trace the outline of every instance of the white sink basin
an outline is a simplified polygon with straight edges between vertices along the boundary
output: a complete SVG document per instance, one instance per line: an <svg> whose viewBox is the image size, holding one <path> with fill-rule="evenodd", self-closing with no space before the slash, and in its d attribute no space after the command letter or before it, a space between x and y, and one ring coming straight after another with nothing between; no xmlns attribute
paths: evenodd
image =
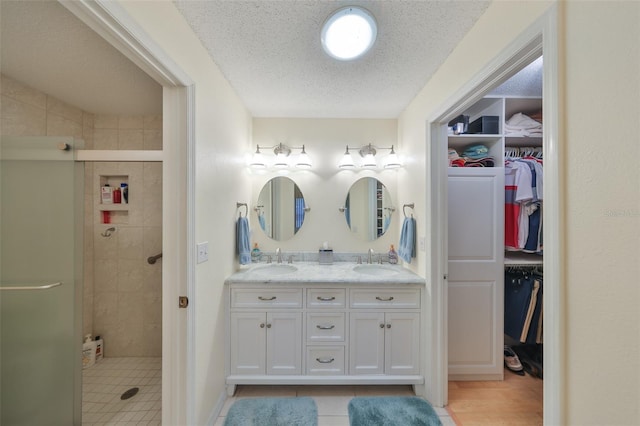
<svg viewBox="0 0 640 426"><path fill-rule="evenodd" d="M353 271L359 273L368 275L387 276L394 275L399 273L398 267L394 267L376 264L365 264L361 265L358 265L353 268Z"/></svg>
<svg viewBox="0 0 640 426"><path fill-rule="evenodd" d="M271 276L272 275L280 275L294 272L299 269L295 266L291 265L279 264L270 264L272 265L262 266L255 269L254 268L254 272L259 274Z"/></svg>

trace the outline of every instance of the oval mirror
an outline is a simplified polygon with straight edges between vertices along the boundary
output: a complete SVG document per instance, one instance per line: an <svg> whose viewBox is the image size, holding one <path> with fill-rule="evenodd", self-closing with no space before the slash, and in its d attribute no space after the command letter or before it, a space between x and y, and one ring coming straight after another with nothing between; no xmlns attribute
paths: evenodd
<svg viewBox="0 0 640 426"><path fill-rule="evenodd" d="M373 241L382 236L388 229L394 209L392 206L390 194L384 184L375 178L367 177L358 180L351 187L346 198L344 212L346 221L351 231L359 238L366 241Z"/></svg>
<svg viewBox="0 0 640 426"><path fill-rule="evenodd" d="M257 212L259 225L266 235L275 240L280 241L288 240L296 234L301 227L303 223L305 215L305 204L303 195L299 188L294 181L289 178L280 176L273 178L266 183L259 194L257 205Z"/></svg>

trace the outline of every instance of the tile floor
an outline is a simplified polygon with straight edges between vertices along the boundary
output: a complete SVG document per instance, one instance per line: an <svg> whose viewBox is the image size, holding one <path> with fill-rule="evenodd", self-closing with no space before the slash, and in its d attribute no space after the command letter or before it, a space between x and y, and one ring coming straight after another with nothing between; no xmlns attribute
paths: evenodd
<svg viewBox="0 0 640 426"><path fill-rule="evenodd" d="M312 397L316 402L318 413L318 426L349 426L349 421L347 409L350 399L356 396L381 396L386 395L413 396L414 394L411 386L346 386L238 386L235 395L226 400L221 413L214 426L222 426L231 405L238 399L258 397L284 397L307 396ZM443 426L456 426L446 409L433 407L439 416Z"/></svg>
<svg viewBox="0 0 640 426"><path fill-rule="evenodd" d="M83 370L82 425L86 426L137 425L161 425L161 374L162 362L160 357L119 357L117 358L105 358L89 368ZM121 394L134 387L139 388L138 394L128 399L121 400Z"/></svg>

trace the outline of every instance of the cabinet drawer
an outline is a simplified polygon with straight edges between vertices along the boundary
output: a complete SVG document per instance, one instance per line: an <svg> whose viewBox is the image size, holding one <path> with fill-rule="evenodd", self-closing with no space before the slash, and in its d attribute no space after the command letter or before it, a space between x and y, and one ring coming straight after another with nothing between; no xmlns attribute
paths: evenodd
<svg viewBox="0 0 640 426"><path fill-rule="evenodd" d="M311 343L316 342L345 342L345 313L319 313L307 313L307 342Z"/></svg>
<svg viewBox="0 0 640 426"><path fill-rule="evenodd" d="M251 289L235 288L231 290L231 308L300 308L302 307L302 289L289 289L285 288L269 289Z"/></svg>
<svg viewBox="0 0 640 426"><path fill-rule="evenodd" d="M307 346L306 375L345 375L345 358L344 353L345 351L343 346Z"/></svg>
<svg viewBox="0 0 640 426"><path fill-rule="evenodd" d="M309 288L307 291L307 308L344 308L346 304L346 289L319 289Z"/></svg>
<svg viewBox="0 0 640 426"><path fill-rule="evenodd" d="M370 289L350 289L350 304L352 308L396 308L416 309L420 308L420 289L417 288L413 289L409 288L399 289L382 288L378 289L368 288Z"/></svg>

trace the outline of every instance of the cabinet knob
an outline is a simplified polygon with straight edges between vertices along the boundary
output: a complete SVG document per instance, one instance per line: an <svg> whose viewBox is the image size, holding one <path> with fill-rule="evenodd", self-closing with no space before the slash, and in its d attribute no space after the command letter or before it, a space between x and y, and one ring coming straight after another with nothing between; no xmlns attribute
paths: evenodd
<svg viewBox="0 0 640 426"><path fill-rule="evenodd" d="M386 324L386 328L389 329L391 328L391 324Z"/></svg>
<svg viewBox="0 0 640 426"><path fill-rule="evenodd" d="M390 301L394 300L394 297L390 296L392 297L383 298L385 297L376 296L376 300L383 301Z"/></svg>
<svg viewBox="0 0 640 426"><path fill-rule="evenodd" d="M319 296L318 295L317 300L322 301L331 301L335 300L335 297L325 297Z"/></svg>
<svg viewBox="0 0 640 426"><path fill-rule="evenodd" d="M331 363L336 359L332 358L316 358L316 361L320 363Z"/></svg>
<svg viewBox="0 0 640 426"><path fill-rule="evenodd" d="M260 328L265 328L265 324L263 323L261 323L260 326Z"/></svg>
<svg viewBox="0 0 640 426"><path fill-rule="evenodd" d="M272 326L272 324L271 323L267 323L266 327L269 328L273 327Z"/></svg>
<svg viewBox="0 0 640 426"><path fill-rule="evenodd" d="M276 296L266 297L258 296L259 300L266 301L271 301L276 299Z"/></svg>
<svg viewBox="0 0 640 426"><path fill-rule="evenodd" d="M317 328L321 330L330 330L335 328L335 325L317 325Z"/></svg>
<svg viewBox="0 0 640 426"><path fill-rule="evenodd" d="M378 326L381 328L384 328L385 326L386 325L382 323Z"/></svg>

